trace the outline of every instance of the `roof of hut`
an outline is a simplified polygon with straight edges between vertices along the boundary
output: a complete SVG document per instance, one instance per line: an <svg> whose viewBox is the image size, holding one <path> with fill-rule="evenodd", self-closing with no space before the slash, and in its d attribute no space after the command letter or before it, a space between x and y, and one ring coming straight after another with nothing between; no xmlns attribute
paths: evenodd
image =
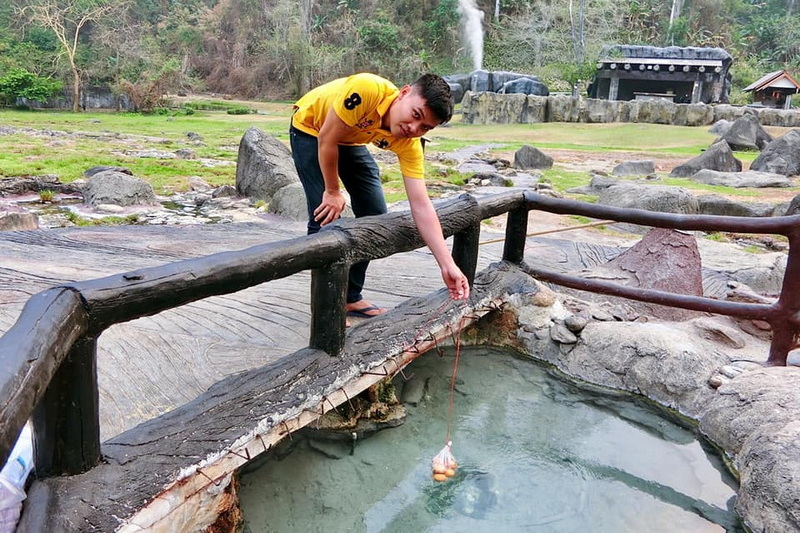
<svg viewBox="0 0 800 533"><path fill-rule="evenodd" d="M779 88L800 89L800 84L784 70L779 70L765 75L755 82L743 89L743 92L756 91L761 91L768 88Z"/></svg>

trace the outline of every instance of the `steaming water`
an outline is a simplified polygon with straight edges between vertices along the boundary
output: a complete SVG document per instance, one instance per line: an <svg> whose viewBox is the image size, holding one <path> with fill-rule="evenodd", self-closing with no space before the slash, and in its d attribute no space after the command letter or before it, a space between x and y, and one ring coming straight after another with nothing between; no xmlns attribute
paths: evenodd
<svg viewBox="0 0 800 533"><path fill-rule="evenodd" d="M241 503L247 525L245 531L258 532L559 532L707 532L742 531L732 511L736 485L716 457L697 440L692 432L660 417L629 396L587 392L550 376L544 368L497 349L464 350L459 363L452 427L453 453L460 464L455 477L441 484L431 480L430 460L442 447L446 436L449 384L454 355L425 354L407 369L405 375L428 382L426 397L416 406L407 405L408 415L405 425L382 431L358 443L351 452L349 444L332 444L327 456L313 450L305 439L295 438L290 454L270 457L241 477Z"/></svg>
<svg viewBox="0 0 800 533"><path fill-rule="evenodd" d="M483 57L483 34L482 23L484 12L478 9L475 0L459 0L458 5L458 11L462 25L462 37L465 45L473 61L473 69L481 69Z"/></svg>

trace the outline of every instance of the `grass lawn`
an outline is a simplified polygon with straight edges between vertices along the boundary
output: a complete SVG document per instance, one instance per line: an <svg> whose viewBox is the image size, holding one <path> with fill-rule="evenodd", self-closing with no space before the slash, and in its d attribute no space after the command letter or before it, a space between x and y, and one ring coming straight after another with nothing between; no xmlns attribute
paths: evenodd
<svg viewBox="0 0 800 533"><path fill-rule="evenodd" d="M249 127L255 126L288 143L287 129L292 110L290 102L257 103L238 103L258 112L247 114L229 114L224 111L198 109L192 114L177 112L170 115L142 115L134 113L0 110L0 178L52 174L66 183L81 178L85 170L96 165L122 166L130 169L134 175L149 181L160 195L186 189L189 177L198 176L215 186L235 183L235 163L240 139ZM493 152L508 154L527 144L546 150L568 150L590 154L614 152L641 153L643 158L656 153L689 160L700 153L715 139L706 127L686 127L633 123L589 124L557 123L497 125L465 125L457 115L451 124L433 130L428 136L432 142L429 151L448 152L470 146L486 144L497 145ZM589 174L560 168L558 159L553 169L545 172L545 177L558 189L563 190L588 183ZM382 164L387 198L392 202L405 197L397 164ZM461 185L467 177L428 161L428 181ZM195 152L195 159L137 157L137 152L145 150L173 153L188 148ZM670 180L668 184L698 188L691 180ZM736 154L741 160L752 161L756 154ZM192 142L193 135L201 136L202 142ZM7 133L10 127L23 133Z"/></svg>

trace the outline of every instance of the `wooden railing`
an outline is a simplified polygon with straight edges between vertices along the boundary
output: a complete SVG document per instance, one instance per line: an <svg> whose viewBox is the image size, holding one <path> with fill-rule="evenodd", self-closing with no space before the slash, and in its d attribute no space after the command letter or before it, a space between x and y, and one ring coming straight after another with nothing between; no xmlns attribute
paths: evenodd
<svg viewBox="0 0 800 533"><path fill-rule="evenodd" d="M16 322L0 339L0 464L4 464L25 422L33 419L36 474L40 477L83 473L100 462L98 385L96 368L97 338L111 325L154 314L211 296L226 294L311 269L312 275L310 346L334 356L341 354L345 337L345 296L348 269L352 264L419 248L424 245L408 212L341 221L313 235L173 263L50 288L30 298ZM800 264L798 260L800 216L763 218L676 215L602 206L541 196L530 192L511 192L477 200L465 194L437 208L445 236L454 236L453 257L470 280L474 279L478 256L480 221L508 213L503 259L516 264L538 278L565 286L677 307L768 321L774 330L768 364L785 366L787 354L800 327ZM789 238L789 257L781 295L773 305L725 302L704 298L630 288L542 270L524 263L528 213L532 209L675 229L780 234Z"/></svg>

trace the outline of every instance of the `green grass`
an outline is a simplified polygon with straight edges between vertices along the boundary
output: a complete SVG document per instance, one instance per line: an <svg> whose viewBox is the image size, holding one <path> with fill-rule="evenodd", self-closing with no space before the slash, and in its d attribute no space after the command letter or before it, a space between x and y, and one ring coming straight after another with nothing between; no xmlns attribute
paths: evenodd
<svg viewBox="0 0 800 533"><path fill-rule="evenodd" d="M0 110L0 126L38 131L37 135L21 134L0 135L0 177L54 175L66 183L79 179L87 169L99 165L123 166L150 183L159 195L186 190L190 176L198 176L213 185L234 184L236 166L206 166L199 159L212 159L235 163L239 143L247 128L254 126L288 143L288 124L293 109L290 102L238 102L184 98L174 100L173 105L192 106L194 114L176 111L165 114L142 115L133 113ZM631 123L591 124L553 123L497 125L465 125L457 118L454 123L431 131L429 153L447 152L482 144L500 145L490 151L494 157L507 157L523 145L532 145L542 149L564 149L587 153L640 152L642 158L658 155L690 159L708 147L714 139L706 127L685 127ZM557 161L553 168L544 172L544 178L560 191L589 184L590 173L571 170ZM463 185L469 177L430 158L426 165L427 182L436 185ZM385 191L390 201L403 200L405 196L398 164L381 164ZM660 183L711 192L746 197L758 196L758 192L698 184L687 179L664 177ZM148 150L175 152L180 149L192 149L198 159L158 159L135 157L134 152ZM226 110L244 108L258 111L244 116L228 114ZM735 156L746 163L752 161L758 153L740 152ZM193 143L188 133L199 135L203 142Z"/></svg>
<svg viewBox="0 0 800 533"><path fill-rule="evenodd" d="M493 125L467 125L456 123L447 127L434 130L429 136L438 150L440 145L449 149L478 144L507 144L505 149L516 150L524 144L530 144L542 148L582 150L591 152L602 151L655 151L664 153L697 155L711 144L716 137L708 132L708 127L685 127L651 124L629 123L593 124L553 123Z"/></svg>

